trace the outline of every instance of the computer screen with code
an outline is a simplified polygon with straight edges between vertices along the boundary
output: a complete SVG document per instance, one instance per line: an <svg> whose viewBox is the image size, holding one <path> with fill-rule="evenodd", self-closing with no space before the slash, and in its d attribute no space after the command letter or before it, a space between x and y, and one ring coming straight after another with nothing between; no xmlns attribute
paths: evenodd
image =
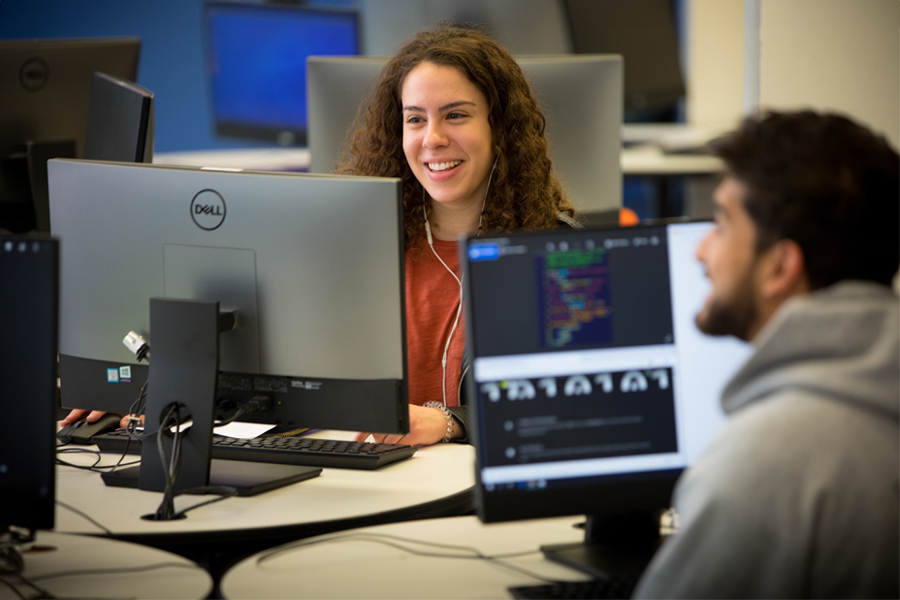
<svg viewBox="0 0 900 600"><path fill-rule="evenodd" d="M709 286L693 250L712 225L708 223L684 223L666 226L512 234L469 239L465 249L469 332L473 363L475 440L478 458L476 491L480 517L489 521L583 513L593 515L666 507L675 478L701 452L725 418L718 402L721 388L749 354L748 346L732 339L704 337L694 326L694 317L704 301Z"/></svg>

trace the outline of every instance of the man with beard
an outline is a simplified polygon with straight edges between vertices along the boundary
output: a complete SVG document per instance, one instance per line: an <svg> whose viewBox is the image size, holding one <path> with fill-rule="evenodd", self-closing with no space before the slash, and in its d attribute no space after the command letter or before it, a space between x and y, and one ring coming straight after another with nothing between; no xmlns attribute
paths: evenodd
<svg viewBox="0 0 900 600"><path fill-rule="evenodd" d="M746 120L738 131L714 144L714 152L724 160L728 172L714 193L715 228L696 250L713 288L695 322L705 334L734 336L754 343L755 353L727 385L720 399L728 421L701 457L681 476L673 498L681 529L664 543L639 582L636 597L791 597L897 597L900 592L900 480L898 410L900 403L900 330L897 296L890 286L900 264L900 157L884 140L842 116L801 112L765 114Z"/></svg>

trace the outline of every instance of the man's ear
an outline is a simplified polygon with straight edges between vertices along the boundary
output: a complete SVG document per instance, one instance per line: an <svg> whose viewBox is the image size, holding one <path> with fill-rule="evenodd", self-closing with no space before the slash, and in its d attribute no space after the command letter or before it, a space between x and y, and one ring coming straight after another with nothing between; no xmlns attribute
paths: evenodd
<svg viewBox="0 0 900 600"><path fill-rule="evenodd" d="M759 289L762 296L765 300L772 301L779 303L796 294L809 292L809 287L804 254L798 243L789 239L781 239L763 253L760 275Z"/></svg>

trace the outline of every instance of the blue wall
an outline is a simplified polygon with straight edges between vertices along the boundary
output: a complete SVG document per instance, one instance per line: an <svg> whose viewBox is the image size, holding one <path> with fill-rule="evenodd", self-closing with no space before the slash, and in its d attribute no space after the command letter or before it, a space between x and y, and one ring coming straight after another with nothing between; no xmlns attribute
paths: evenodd
<svg viewBox="0 0 900 600"><path fill-rule="evenodd" d="M90 37L133 35L143 39L137 82L155 93L155 152L249 146L248 142L219 140L215 138L211 119L210 99L204 67L203 0L0 0L0 39Z"/></svg>

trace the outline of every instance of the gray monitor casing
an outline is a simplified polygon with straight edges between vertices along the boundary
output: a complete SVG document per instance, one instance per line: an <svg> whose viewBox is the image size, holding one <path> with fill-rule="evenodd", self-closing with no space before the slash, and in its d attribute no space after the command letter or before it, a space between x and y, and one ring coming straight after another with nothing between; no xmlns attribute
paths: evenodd
<svg viewBox="0 0 900 600"><path fill-rule="evenodd" d="M103 38L0 40L0 228L16 232L38 231L49 232L51 228L48 209L46 160L56 157L83 157L93 76L98 71L132 81L136 80L141 41L136 36Z"/></svg>
<svg viewBox="0 0 900 600"><path fill-rule="evenodd" d="M622 205L622 180L620 163L624 65L620 55L592 55L524 56L515 57L529 81L547 120L547 134L552 160L558 176L576 209L581 212L615 211ZM361 103L367 97L387 59L383 57L309 57L307 61L307 88L309 117L308 142L311 155L310 171L317 173L333 172Z"/></svg>
<svg viewBox="0 0 900 600"><path fill-rule="evenodd" d="M219 395L255 382L276 392L276 410L259 420L321 428L381 431L402 429L407 419L402 230L400 212L401 183L398 179L329 176L276 172L244 172L77 160L53 160L48 163L53 233L61 242L60 349L63 405L125 412L143 381L136 358L121 341L129 331L137 331L153 346L149 322L149 298L156 297L219 300L221 311L237 310L237 329L221 334ZM132 381L98 382L107 368L132 367ZM330 406L321 406L321 398L329 398Z"/></svg>
<svg viewBox="0 0 900 600"><path fill-rule="evenodd" d="M151 91L128 80L95 71L93 78L84 147L83 158L95 160L152 163L155 123L154 114L154 96Z"/></svg>
<svg viewBox="0 0 900 600"><path fill-rule="evenodd" d="M96 71L136 81L141 39L134 37L46 40L0 40L0 144L0 155L4 155L11 146L29 141L48 141L75 140L77 157L82 155L93 76Z"/></svg>

